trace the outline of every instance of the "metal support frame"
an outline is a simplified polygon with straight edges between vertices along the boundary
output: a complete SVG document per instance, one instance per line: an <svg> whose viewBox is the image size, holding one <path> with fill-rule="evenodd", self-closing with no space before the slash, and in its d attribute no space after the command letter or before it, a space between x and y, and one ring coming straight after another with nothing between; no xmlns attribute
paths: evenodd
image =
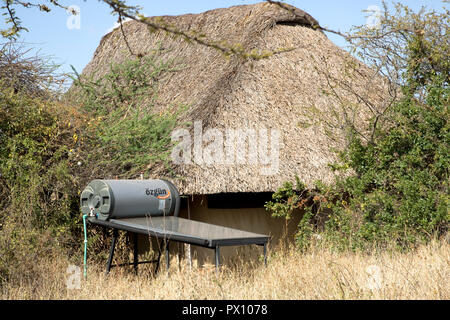
<svg viewBox="0 0 450 320"><path fill-rule="evenodd" d="M215 248L215 264L216 274L219 271L220 267L220 246L217 245Z"/></svg>
<svg viewBox="0 0 450 320"><path fill-rule="evenodd" d="M134 268L136 275L138 272L138 234L136 233L134 233L133 254L133 262Z"/></svg>
<svg viewBox="0 0 450 320"><path fill-rule="evenodd" d="M106 273L108 274L109 273L112 266L112 262L114 254L115 247L118 236L118 231L117 229L113 229L113 235L111 244L109 257L107 263Z"/></svg>
<svg viewBox="0 0 450 320"><path fill-rule="evenodd" d="M162 253L164 243L160 243L162 244L158 246L158 256L156 265L155 274L157 274L159 269L160 264L160 260Z"/></svg>
<svg viewBox="0 0 450 320"><path fill-rule="evenodd" d="M264 243L263 248L264 260L264 264L266 268L267 266L267 243Z"/></svg>
<svg viewBox="0 0 450 320"><path fill-rule="evenodd" d="M134 237L133 250L133 263L128 263L113 265L112 262L114 255L115 248L118 236L118 229L113 229L113 234L111 244L110 251L107 263L106 271L107 275L112 267L121 266L126 266L133 265L136 275L138 272L138 265L145 263L156 263L155 275L158 271L160 266L160 260L163 250L164 250L166 262L166 269L169 273L170 263L169 240L165 237L159 246L159 250L157 259L146 261L138 261L138 233L133 233ZM216 245L214 248L215 252L215 268L217 273L219 272L221 263L220 254L220 246ZM264 264L267 268L267 242L262 244L263 248L264 260Z"/></svg>
<svg viewBox="0 0 450 320"><path fill-rule="evenodd" d="M167 272L169 272L170 264L169 246L169 241L168 239L164 239L165 250L166 266Z"/></svg>
<svg viewBox="0 0 450 320"><path fill-rule="evenodd" d="M110 250L109 256L107 262L106 270L106 274L110 274L109 273L112 267L133 266L136 274L138 273L138 265L146 263L155 263L156 265L155 273L157 273L159 269L161 253L162 253L162 246L159 250L157 259L145 261L138 261L138 233L133 233L134 237L133 250L133 262L129 263L125 263L113 265L112 263L114 255L116 245L118 237L118 229L113 229L113 233Z"/></svg>

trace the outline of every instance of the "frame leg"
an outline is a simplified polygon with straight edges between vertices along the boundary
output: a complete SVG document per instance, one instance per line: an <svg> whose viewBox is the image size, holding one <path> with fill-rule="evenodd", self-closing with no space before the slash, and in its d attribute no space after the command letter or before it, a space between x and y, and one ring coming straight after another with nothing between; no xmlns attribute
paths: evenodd
<svg viewBox="0 0 450 320"><path fill-rule="evenodd" d="M181 247L182 249L181 243L178 243L177 248L177 252L178 266L178 270L181 270Z"/></svg>
<svg viewBox="0 0 450 320"><path fill-rule="evenodd" d="M111 267L112 262L114 254L115 247L118 235L118 231L117 229L113 229L113 235L111 244L109 257L107 263L106 273L109 274Z"/></svg>
<svg viewBox="0 0 450 320"><path fill-rule="evenodd" d="M215 265L216 273L218 273L220 266L220 247L217 245L215 248Z"/></svg>
<svg viewBox="0 0 450 320"><path fill-rule="evenodd" d="M263 247L264 257L264 262L266 268L267 266L267 243L265 243Z"/></svg>
<svg viewBox="0 0 450 320"><path fill-rule="evenodd" d="M165 242L161 243L162 244L158 246L158 256L155 270L155 274L157 274L159 270L160 263L160 259L161 257L164 244L164 243Z"/></svg>
<svg viewBox="0 0 450 320"><path fill-rule="evenodd" d="M165 249L166 265L167 271L169 271L170 264L169 247L169 240L165 240Z"/></svg>
<svg viewBox="0 0 450 320"><path fill-rule="evenodd" d="M133 256L133 262L135 273L138 274L138 234L136 233L134 233Z"/></svg>

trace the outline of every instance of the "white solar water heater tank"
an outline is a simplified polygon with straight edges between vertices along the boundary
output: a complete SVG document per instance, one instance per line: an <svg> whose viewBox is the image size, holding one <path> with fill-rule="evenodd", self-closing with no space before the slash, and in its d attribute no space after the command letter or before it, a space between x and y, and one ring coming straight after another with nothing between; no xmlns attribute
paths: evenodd
<svg viewBox="0 0 450 320"><path fill-rule="evenodd" d="M92 216L96 216L99 220L104 220L137 217L154 216L173 215L178 216L180 201L179 191L170 181L159 179L152 180L95 180L91 181L81 194L80 200L82 213Z"/></svg>

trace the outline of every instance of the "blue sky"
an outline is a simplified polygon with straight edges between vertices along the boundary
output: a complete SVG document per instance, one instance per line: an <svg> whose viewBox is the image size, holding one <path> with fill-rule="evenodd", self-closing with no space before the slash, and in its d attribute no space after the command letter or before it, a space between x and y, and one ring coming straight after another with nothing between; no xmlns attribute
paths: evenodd
<svg viewBox="0 0 450 320"><path fill-rule="evenodd" d="M113 27L117 18L110 14L110 10L106 5L95 0L74 0L60 2L66 5L75 5L80 8L79 23L80 29L66 27L70 15L62 9L53 8L51 14L43 13L36 9L17 9L17 13L22 20L22 26L28 28L30 32L24 32L19 40L29 43L43 54L52 56L55 61L62 64L62 71L71 71L70 65L73 65L79 73L90 60L103 35ZM325 0L291 0L286 2L306 11L319 21L322 26L341 31L347 31L354 25L364 24L367 20L367 13L363 12L370 6L377 6L382 7L381 0L343 0L339 1ZM140 5L145 16L174 15L189 13L198 13L212 9L237 5L257 3L262 1L244 0L197 0L193 1L171 0L163 1L128 1L129 4ZM439 11L444 4L439 0L410 0L408 1L399 1L418 11L424 5ZM340 37L328 34L329 38L339 46L343 46L344 42ZM4 26L3 19L0 26Z"/></svg>

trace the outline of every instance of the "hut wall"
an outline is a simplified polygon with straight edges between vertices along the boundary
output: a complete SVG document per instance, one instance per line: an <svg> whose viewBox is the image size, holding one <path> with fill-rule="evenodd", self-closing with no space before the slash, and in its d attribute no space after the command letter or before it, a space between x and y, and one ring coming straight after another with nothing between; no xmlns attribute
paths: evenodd
<svg viewBox="0 0 450 320"><path fill-rule="evenodd" d="M301 216L301 212L296 212L289 223L286 231L285 220L281 218L274 218L263 208L227 209L214 209L208 208L206 196L195 196L190 198L190 219L203 222L234 228L257 233L270 235L272 238L269 245L273 247L279 244L281 239L287 239L288 242L292 242ZM229 265L241 261L257 260L258 256L262 254L262 247L251 245L253 246L221 247L221 261L223 265ZM214 264L214 250L209 249L196 246L191 246L191 256L194 265L201 266L205 264ZM183 209L180 213L180 217L188 218L188 209ZM184 255L187 259L185 250Z"/></svg>

